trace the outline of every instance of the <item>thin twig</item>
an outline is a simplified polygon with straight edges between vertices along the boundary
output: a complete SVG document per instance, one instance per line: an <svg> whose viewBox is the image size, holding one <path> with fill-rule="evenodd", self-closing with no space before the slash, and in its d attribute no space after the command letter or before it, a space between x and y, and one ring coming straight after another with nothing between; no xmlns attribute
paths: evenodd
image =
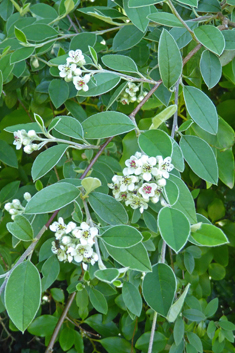
<svg viewBox="0 0 235 353"><path fill-rule="evenodd" d="M67 17L71 25L74 29L76 33L80 33L79 32L77 29L77 28L73 22L70 16L68 14Z"/></svg>
<svg viewBox="0 0 235 353"><path fill-rule="evenodd" d="M192 57L196 54L195 53L199 51L202 46L201 44L198 44L194 49L189 52L187 56L183 59L183 67L191 58Z"/></svg>
<svg viewBox="0 0 235 353"><path fill-rule="evenodd" d="M177 105L177 109L175 113L174 113L172 129L171 133L171 137L174 138L175 132L177 128L178 124L178 103L179 87L179 83L180 79L178 79L178 80L175 87L175 104Z"/></svg>
<svg viewBox="0 0 235 353"><path fill-rule="evenodd" d="M152 349L154 340L154 336L156 327L157 317L157 312L154 312L152 325L151 330L150 338L149 342L148 353L152 353Z"/></svg>

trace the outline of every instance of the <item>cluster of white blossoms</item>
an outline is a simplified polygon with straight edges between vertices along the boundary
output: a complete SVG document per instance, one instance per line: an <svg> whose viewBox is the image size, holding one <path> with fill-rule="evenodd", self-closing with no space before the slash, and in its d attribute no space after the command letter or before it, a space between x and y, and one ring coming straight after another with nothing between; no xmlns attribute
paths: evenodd
<svg viewBox="0 0 235 353"><path fill-rule="evenodd" d="M163 188L166 186L166 181L169 177L169 173L175 167L171 163L171 157L166 157L164 160L162 156L150 157L137 151L134 156L124 162L126 166L123 170L123 176L115 175L112 179L113 183L107 185L112 189L114 197L119 201L125 201L126 206L130 205L131 208L135 209L139 208L141 213L148 208L148 202L157 203L159 200L164 206L166 203L162 195Z"/></svg>
<svg viewBox="0 0 235 353"><path fill-rule="evenodd" d="M24 148L24 152L28 154L32 153L33 151L38 150L39 146L38 144L34 144L33 142L34 140L38 140L38 137L35 131L34 130L30 130L27 132L23 129L15 132L14 133L14 140L13 144L16 145L16 149L19 150L22 146L23 144Z"/></svg>
<svg viewBox="0 0 235 353"><path fill-rule="evenodd" d="M93 266L98 260L98 255L94 252L93 247L94 243L95 243L94 239L98 234L98 228L89 226L86 222L82 222L79 227L75 222L70 222L66 225L62 217L59 217L58 221L50 225L50 230L55 232L55 236L56 240L52 242L52 252L57 255L59 261L65 261L72 262L73 260L78 263L91 263Z"/></svg>
<svg viewBox="0 0 235 353"><path fill-rule="evenodd" d="M25 207L23 207L19 199L13 199L12 202L10 202L6 203L4 207L7 212L11 215L11 219L14 220L15 216L23 214L25 210ZM29 192L25 192L23 196L26 201L29 202L31 198L31 194Z"/></svg>
<svg viewBox="0 0 235 353"><path fill-rule="evenodd" d="M140 93L138 97L136 95L139 90L139 85L138 87L135 83L129 82L128 81L127 86L128 86L122 93L119 98L119 101L124 105L135 102L140 103L144 98L147 94L146 90L141 93Z"/></svg>
<svg viewBox="0 0 235 353"><path fill-rule="evenodd" d="M60 77L65 78L63 79L67 82L73 81L75 87L79 92L79 90L88 91L89 88L87 84L90 80L91 76L90 74L86 74L82 76L83 71L80 69L86 62L81 50L77 49L76 51L72 50L68 52L69 57L66 60L66 64L57 66L60 72L59 73Z"/></svg>

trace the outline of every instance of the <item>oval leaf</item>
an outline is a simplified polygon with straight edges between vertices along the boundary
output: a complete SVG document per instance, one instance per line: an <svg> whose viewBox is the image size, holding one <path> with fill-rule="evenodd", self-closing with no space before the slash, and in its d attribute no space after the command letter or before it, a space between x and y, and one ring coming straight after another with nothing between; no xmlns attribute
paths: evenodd
<svg viewBox="0 0 235 353"><path fill-rule="evenodd" d="M158 220L157 220L160 233L162 237L169 247L177 253L181 250L186 243L190 234L190 224L187 218L182 212L171 208L165 207L160 210L158 216Z"/></svg>
<svg viewBox="0 0 235 353"><path fill-rule="evenodd" d="M157 129L161 124L167 120L172 117L177 110L177 106L175 103L174 105L170 105L170 106L166 108L158 114L153 118L152 119L152 124L149 129L149 130L153 129Z"/></svg>
<svg viewBox="0 0 235 353"><path fill-rule="evenodd" d="M82 126L78 120L72 117L66 116L60 116L56 117L61 119L59 121L54 128L57 131L65 135L75 139L83 139L84 135Z"/></svg>
<svg viewBox="0 0 235 353"><path fill-rule="evenodd" d="M85 139L97 139L109 137L117 135L133 130L135 127L134 123L124 114L117 112L110 111L106 112L102 112L91 116L82 123L83 126Z"/></svg>
<svg viewBox="0 0 235 353"><path fill-rule="evenodd" d="M118 269L112 268L106 268L108 269L101 270L97 270L94 275L95 275L96 279L97 278L103 282L111 283L116 279L119 277L119 273Z"/></svg>
<svg viewBox="0 0 235 353"><path fill-rule="evenodd" d="M209 50L214 53L218 55L221 55L225 47L225 42L224 37L221 32L217 27L210 25L204 25L194 29L194 33L199 42Z"/></svg>
<svg viewBox="0 0 235 353"><path fill-rule="evenodd" d="M128 248L133 246L139 243L143 238L140 232L135 228L130 226L124 225L120 225L118 226L112 227L110 228L102 234L102 240L109 245L120 248Z"/></svg>
<svg viewBox="0 0 235 353"><path fill-rule="evenodd" d="M175 295L176 287L176 280L175 275L172 269L168 265L161 263L153 265L151 273L147 273L144 278L143 285L143 294L144 298L147 303L151 308L162 316L166 317L171 306Z"/></svg>
<svg viewBox="0 0 235 353"><path fill-rule="evenodd" d="M74 185L65 182L61 182L49 186L36 193L28 203L25 210L25 214L41 214L55 211L69 204L75 200L79 196L80 192Z"/></svg>
<svg viewBox="0 0 235 353"><path fill-rule="evenodd" d="M68 99L69 95L69 88L68 83L61 79L54 79L50 82L48 90L50 98L56 108L58 108Z"/></svg>
<svg viewBox="0 0 235 353"><path fill-rule="evenodd" d="M120 77L116 74L110 73L99 73L93 76L95 81L91 80L88 82L89 90L86 92L82 90L78 91L77 94L78 96L89 97L93 97L101 95L111 90L116 86L117 86L120 81Z"/></svg>
<svg viewBox="0 0 235 353"><path fill-rule="evenodd" d="M202 54L200 62L200 70L203 78L206 84L209 89L213 88L219 81L221 77L222 73L222 67L219 58L214 54L207 50L205 50Z"/></svg>
<svg viewBox="0 0 235 353"><path fill-rule="evenodd" d="M24 332L34 318L37 312L41 302L41 287L40 276L38 271L36 267L29 261L25 261L16 267L12 272L8 280L5 291L5 303L8 314L10 318L14 324L20 331Z"/></svg>
<svg viewBox="0 0 235 353"><path fill-rule="evenodd" d="M107 314L108 310L108 306L107 301L102 293L95 289L94 288L90 288L90 292L89 295L91 303L95 309L103 314Z"/></svg>
<svg viewBox="0 0 235 353"><path fill-rule="evenodd" d="M16 215L14 219L14 222L8 222L6 226L9 232L15 237L20 240L25 241L32 241L34 235L32 227L30 223L24 216L20 215Z"/></svg>
<svg viewBox="0 0 235 353"><path fill-rule="evenodd" d="M184 291L176 301L171 307L169 311L167 316L167 320L170 322L174 322L180 313L184 303L186 297L189 290L191 284L189 282L184 290Z"/></svg>
<svg viewBox="0 0 235 353"><path fill-rule="evenodd" d="M196 174L201 178L213 184L217 184L218 180L218 168L215 156L213 151L211 147L203 140L198 137L186 135L187 136L182 137L180 141L180 146L184 155L185 160L186 160L190 167L194 172Z"/></svg>
<svg viewBox="0 0 235 353"><path fill-rule="evenodd" d="M122 290L122 294L123 300L126 306L130 312L139 317L141 313L142 309L142 299L139 291L133 284L126 282L124 282Z"/></svg>
<svg viewBox="0 0 235 353"><path fill-rule="evenodd" d="M191 237L196 241L198 245L205 246L213 247L216 246L220 246L229 242L222 230L215 226L211 224L207 224L203 223L199 229L194 232L191 233Z"/></svg>
<svg viewBox="0 0 235 353"><path fill-rule="evenodd" d="M113 40L113 51L119 51L126 50L133 47L134 46L140 42L144 35L144 33L134 26L133 25L129 25L127 26L123 26L118 32L115 36Z"/></svg>
<svg viewBox="0 0 235 353"><path fill-rule="evenodd" d="M138 140L141 150L149 156L153 156L155 157L159 155L160 155L164 158L171 156L172 152L172 143L170 137L164 132L160 130L152 130L144 132L140 135Z"/></svg>
<svg viewBox="0 0 235 353"><path fill-rule="evenodd" d="M138 72L138 69L134 61L130 58L126 56L122 55L106 55L102 57L102 62L108 67L113 70L123 72L134 72L134 73Z"/></svg>

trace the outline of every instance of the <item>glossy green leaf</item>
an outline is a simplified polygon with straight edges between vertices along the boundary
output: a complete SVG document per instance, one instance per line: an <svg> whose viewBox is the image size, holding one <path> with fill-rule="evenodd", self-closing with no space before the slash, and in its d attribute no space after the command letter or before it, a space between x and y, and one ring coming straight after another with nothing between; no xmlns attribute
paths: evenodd
<svg viewBox="0 0 235 353"><path fill-rule="evenodd" d="M75 50L79 49L84 53L90 52L89 51L89 46L94 47L96 42L97 38L96 34L92 33L83 32L78 34L74 37L71 39L69 50Z"/></svg>
<svg viewBox="0 0 235 353"><path fill-rule="evenodd" d="M58 318L54 316L50 315L43 315L38 317L30 324L30 325L28 328L28 332L36 336L43 337L47 336L52 335L53 332L56 325L58 321Z"/></svg>
<svg viewBox="0 0 235 353"><path fill-rule="evenodd" d="M24 332L34 318L37 312L41 302L41 287L40 276L38 271L36 267L29 261L25 261L16 267L12 272L7 282L5 293L5 303L8 314L10 318L14 324L20 331Z"/></svg>
<svg viewBox="0 0 235 353"><path fill-rule="evenodd" d="M166 198L167 202L169 205L173 205L178 201L179 195L179 189L177 185L172 181L168 179L165 187L164 188L164 197Z"/></svg>
<svg viewBox="0 0 235 353"><path fill-rule="evenodd" d="M153 156L155 157L159 155L160 155L164 158L171 156L172 152L172 145L170 137L163 131L161 130L150 130L140 134L138 141L141 150L149 156Z"/></svg>
<svg viewBox="0 0 235 353"><path fill-rule="evenodd" d="M203 78L206 84L209 89L213 88L219 81L221 77L222 73L222 67L220 61L216 55L207 50L205 50L202 54L200 62L200 70Z"/></svg>
<svg viewBox="0 0 235 353"><path fill-rule="evenodd" d="M200 311L196 309L188 309L183 312L183 316L190 321L198 322L202 321L206 319L205 315Z"/></svg>
<svg viewBox="0 0 235 353"><path fill-rule="evenodd" d="M52 255L46 260L42 267L41 272L43 276L42 281L42 292L43 292L51 286L57 278L59 274L60 270L60 267L59 262L56 256L54 255Z"/></svg>
<svg viewBox="0 0 235 353"><path fill-rule="evenodd" d="M32 227L30 223L24 216L20 215L16 215L14 219L14 222L11 222L7 223L7 228L10 233L15 237L20 240L25 241L32 241L34 235Z"/></svg>
<svg viewBox="0 0 235 353"><path fill-rule="evenodd" d="M124 339L119 337L109 337L99 340L100 343L105 349L108 353L130 353L131 349L133 353L135 353L135 351L132 346L131 343Z"/></svg>
<svg viewBox="0 0 235 353"><path fill-rule="evenodd" d="M190 223L186 217L181 211L167 207L163 207L160 211L158 215L158 225L161 235L163 239L171 249L172 249L177 253L182 249L187 242L188 238L190 234Z"/></svg>
<svg viewBox="0 0 235 353"><path fill-rule="evenodd" d="M28 203L25 210L25 214L41 214L45 213L52 212L65 206L69 204L75 200L79 196L80 192L78 188L71 184L63 182L61 182L49 186L36 193Z"/></svg>
<svg viewBox="0 0 235 353"><path fill-rule="evenodd" d="M195 29L194 28L194 33L199 42L209 50L214 53L218 55L221 55L225 47L225 41L223 36L221 32L217 27L210 25L202 25L204 26L200 26Z"/></svg>
<svg viewBox="0 0 235 353"><path fill-rule="evenodd" d="M189 342L196 350L197 352L202 353L203 353L203 347L201 339L200 339L196 333L192 332L188 332L187 335Z"/></svg>
<svg viewBox="0 0 235 353"><path fill-rule="evenodd" d="M117 52L118 51L122 51L131 48L140 42L144 35L144 33L134 26L133 25L129 25L127 26L123 26L118 32L115 36L113 40L113 51Z"/></svg>
<svg viewBox="0 0 235 353"><path fill-rule="evenodd" d="M61 331L59 337L59 341L60 345L63 350L63 351L67 351L74 345L75 339L75 330L72 328L68 327L64 327Z"/></svg>
<svg viewBox="0 0 235 353"><path fill-rule="evenodd" d="M217 184L218 180L218 168L214 153L212 149L206 142L199 138L195 136L185 135L187 136L182 137L180 141L180 146L182 150L185 159L194 173L198 175L201 178L213 184Z"/></svg>
<svg viewBox="0 0 235 353"><path fill-rule="evenodd" d="M173 139L171 139L173 145L172 162L173 166L174 164L174 168L181 172L183 172L185 167L184 159L182 151L177 142Z"/></svg>
<svg viewBox="0 0 235 353"><path fill-rule="evenodd" d="M5 164L10 166L14 168L18 168L18 163L15 151L12 147L7 144L4 140L0 140L0 161L1 161Z"/></svg>
<svg viewBox="0 0 235 353"><path fill-rule="evenodd" d="M148 14L148 19L156 23L164 26L175 27L184 27L182 23L180 22L176 16L170 13L164 12L156 12L158 13L153 13L149 15Z"/></svg>
<svg viewBox="0 0 235 353"><path fill-rule="evenodd" d="M18 49L12 53L10 61L11 61L11 64L17 63L27 59L28 58L32 55L35 49L31 47L27 48L26 46L26 48L22 48Z"/></svg>
<svg viewBox="0 0 235 353"><path fill-rule="evenodd" d="M77 119L67 116L59 116L57 117L61 119L59 121L54 128L57 131L65 135L75 139L79 139L79 140L83 139L84 135L82 127L80 123Z"/></svg>
<svg viewBox="0 0 235 353"><path fill-rule="evenodd" d="M205 93L198 89L194 87L190 86L184 86L184 97L187 110L192 119L203 129L208 132L215 135L218 131L218 115L215 107L213 103Z"/></svg>
<svg viewBox="0 0 235 353"><path fill-rule="evenodd" d="M214 246L219 246L228 243L228 240L226 236L223 231L219 228L211 224L201 224L201 227L196 231L192 233L191 232L191 237L199 244L197 245L213 247Z"/></svg>
<svg viewBox="0 0 235 353"><path fill-rule="evenodd" d="M182 71L182 67L183 67L181 54L179 49L174 39L171 34L167 30L163 30L160 37L159 41L158 52L158 59L160 75L162 79L164 86L168 88L168 89L175 85L181 75Z"/></svg>
<svg viewBox="0 0 235 353"><path fill-rule="evenodd" d="M206 307L204 313L206 317L213 317L216 312L218 309L219 302L218 298L215 298L209 302Z"/></svg>
<svg viewBox="0 0 235 353"><path fill-rule="evenodd" d="M143 283L143 294L144 298L147 303L151 308L162 316L166 317L172 304L175 295L176 287L176 280L175 275L171 268L167 265L162 263L157 263L152 268L152 272L145 275Z"/></svg>
<svg viewBox="0 0 235 353"><path fill-rule="evenodd" d="M100 281L104 282L111 283L116 279L118 278L119 274L119 273L118 269L112 268L106 268L108 269L101 270L97 270L94 275L96 275L94 276L100 280Z"/></svg>
<svg viewBox="0 0 235 353"><path fill-rule="evenodd" d="M144 33L146 30L149 23L149 19L146 17L151 13L150 6L143 6L140 8L137 7L133 8L129 7L129 0L124 0L123 4L124 6L124 10L126 14L131 21L138 29Z"/></svg>
<svg viewBox="0 0 235 353"><path fill-rule="evenodd" d="M160 332L156 331L154 335L152 350L153 348L153 352L160 352L165 348L167 341L167 337L166 337ZM139 337L135 345L135 347L145 353L149 352L148 351L149 344L150 338L150 332L145 332L144 334Z"/></svg>
<svg viewBox="0 0 235 353"><path fill-rule="evenodd" d="M23 32L18 28L15 26L14 25L14 30L15 36L19 41L23 43L27 43L27 39L24 33L25 32Z"/></svg>
<svg viewBox="0 0 235 353"><path fill-rule="evenodd" d="M14 197L14 196L17 192L19 188L20 182L21 181L13 181L4 186L0 191L0 203L2 203L8 201Z"/></svg>
<svg viewBox="0 0 235 353"><path fill-rule="evenodd" d="M49 148L46 150L40 153L36 158L33 164L31 173L34 181L38 179L39 179L50 171L60 160L63 156L65 152L69 147L70 146L65 144L61 144Z"/></svg>
<svg viewBox="0 0 235 353"><path fill-rule="evenodd" d="M89 195L89 199L88 200L92 208L97 214L100 218L111 225L126 224L128 220L127 214L124 207L123 207L121 203L111 196L96 192L94 192Z"/></svg>
<svg viewBox="0 0 235 353"><path fill-rule="evenodd" d="M135 63L130 57L122 55L114 55L110 54L102 57L102 61L104 65L105 65L111 69L116 71L125 72L131 72L135 73L138 72L138 69Z"/></svg>
<svg viewBox="0 0 235 353"><path fill-rule="evenodd" d="M106 300L103 294L99 291L94 288L90 288L90 291L89 295L91 303L95 309L103 314L107 314L108 309L108 305Z"/></svg>
<svg viewBox="0 0 235 353"><path fill-rule="evenodd" d="M187 217L191 224L197 223L197 220L195 206L193 198L188 188L184 182L179 178L171 173L169 180L173 181L177 186L179 190L179 197L177 201L172 207L173 208L182 211L186 217Z"/></svg>
<svg viewBox="0 0 235 353"><path fill-rule="evenodd" d="M69 89L68 85L64 80L60 79L54 79L50 82L49 87L49 95L55 107L58 108L69 98Z"/></svg>
<svg viewBox="0 0 235 353"><path fill-rule="evenodd" d="M231 148L224 151L218 150L217 151L217 160L219 171L219 179L226 185L231 189L233 188L234 184L234 156Z"/></svg>
<svg viewBox="0 0 235 353"><path fill-rule="evenodd" d="M95 97L103 94L111 90L115 87L117 86L120 81L120 77L118 75L111 73L99 73L94 76L95 81L94 83L91 79L88 84L89 88L90 89L86 92L82 90L78 91L77 95L84 97Z"/></svg>
<svg viewBox="0 0 235 353"><path fill-rule="evenodd" d="M184 337L184 322L182 318L183 317L178 317L175 323L173 331L174 340L176 345L178 346L181 342Z"/></svg>
<svg viewBox="0 0 235 353"><path fill-rule="evenodd" d="M128 248L140 243L143 238L140 232L135 228L130 226L124 225L119 225L112 227L105 231L102 235L102 239L106 244L119 248Z"/></svg>
<svg viewBox="0 0 235 353"><path fill-rule="evenodd" d="M189 283L188 283L182 294L180 296L170 308L170 309L167 316L167 320L170 322L174 322L176 320L182 309L184 302L189 290L191 284Z"/></svg>
<svg viewBox="0 0 235 353"><path fill-rule="evenodd" d="M129 268L134 270L143 272L147 272L151 271L151 266L146 249L142 243L140 243L132 247L125 249L112 247L107 244L105 244L105 246L109 254L119 263L125 267L129 267Z"/></svg>
<svg viewBox="0 0 235 353"><path fill-rule="evenodd" d="M139 317L141 313L142 309L142 299L139 290L132 284L128 282L124 282L122 290L122 294L123 300L126 306L130 312Z"/></svg>
<svg viewBox="0 0 235 353"><path fill-rule="evenodd" d="M119 112L107 111L109 112L102 112L91 116L82 123L84 131L84 135L85 139L97 139L104 138L121 134L125 132L128 132L134 129L135 127L134 123L124 114Z"/></svg>

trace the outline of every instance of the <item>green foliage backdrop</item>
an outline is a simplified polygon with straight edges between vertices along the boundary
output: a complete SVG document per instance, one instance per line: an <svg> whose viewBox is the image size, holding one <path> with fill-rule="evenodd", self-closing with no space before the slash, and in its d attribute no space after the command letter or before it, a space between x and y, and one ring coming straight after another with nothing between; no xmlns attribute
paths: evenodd
<svg viewBox="0 0 235 353"><path fill-rule="evenodd" d="M0 286L0 352L137 353L204 353L234 353L235 307L234 293L235 221L234 161L235 27L235 0L31 0L0 0Z"/></svg>

